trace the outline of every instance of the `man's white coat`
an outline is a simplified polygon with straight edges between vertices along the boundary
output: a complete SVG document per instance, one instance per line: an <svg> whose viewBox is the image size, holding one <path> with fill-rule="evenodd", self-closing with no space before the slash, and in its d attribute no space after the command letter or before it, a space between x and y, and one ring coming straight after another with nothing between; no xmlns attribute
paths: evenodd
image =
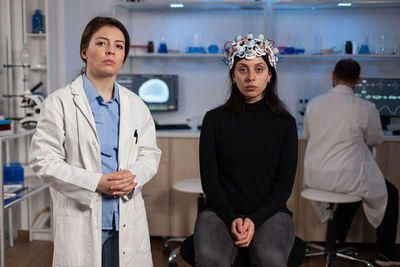
<svg viewBox="0 0 400 267"><path fill-rule="evenodd" d="M379 226L385 213L387 201L387 191L383 175L378 166L368 146L377 146L382 142L383 138L379 115L375 105L356 96L351 88L343 85L338 85L327 93L317 97L310 102L307 108L304 124L304 135L308 140L304 163L304 188L313 188L359 196L362 198L364 211L370 223L375 227ZM326 208L327 204L314 202L318 214L323 221L328 219L329 214Z"/></svg>

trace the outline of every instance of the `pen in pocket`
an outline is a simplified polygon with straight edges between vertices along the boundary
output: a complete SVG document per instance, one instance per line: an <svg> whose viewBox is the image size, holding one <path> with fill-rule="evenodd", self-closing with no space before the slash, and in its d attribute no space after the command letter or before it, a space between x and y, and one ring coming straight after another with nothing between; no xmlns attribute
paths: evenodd
<svg viewBox="0 0 400 267"><path fill-rule="evenodd" d="M138 134L137 129L135 129L134 136L135 140L135 144L137 144L138 140Z"/></svg>

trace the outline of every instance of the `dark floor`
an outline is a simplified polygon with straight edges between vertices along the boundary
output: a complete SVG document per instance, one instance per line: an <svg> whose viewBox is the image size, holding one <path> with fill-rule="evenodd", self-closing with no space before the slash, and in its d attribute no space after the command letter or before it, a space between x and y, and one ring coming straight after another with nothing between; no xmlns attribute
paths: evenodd
<svg viewBox="0 0 400 267"><path fill-rule="evenodd" d="M13 248L6 248L6 267L51 267L53 246L52 242L46 241L35 241L31 242L17 242ZM153 260L155 267L168 267L168 255L163 250L163 239L159 237L152 237L151 240ZM357 249L360 257L373 263L375 258L375 246L371 244L366 245L360 244L353 244ZM301 266L302 267L317 267L324 266L324 256L317 256L319 257L306 258ZM334 265L338 267L364 267L367 265L360 263L355 263L340 259L337 259ZM176 260L178 267L191 267L182 260L179 255ZM177 243L172 243L169 248L174 249L180 245ZM400 254L400 247L398 244L397 251Z"/></svg>

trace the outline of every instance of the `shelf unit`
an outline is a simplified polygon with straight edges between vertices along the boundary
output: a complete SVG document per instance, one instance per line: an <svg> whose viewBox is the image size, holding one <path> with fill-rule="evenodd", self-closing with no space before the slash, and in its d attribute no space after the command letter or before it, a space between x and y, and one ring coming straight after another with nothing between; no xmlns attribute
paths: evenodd
<svg viewBox="0 0 400 267"><path fill-rule="evenodd" d="M281 58L285 60L301 60L324 59L331 59L336 60L341 58L348 57L354 58L358 60L400 60L400 55L394 54L395 55L365 54L361 55L353 54L321 54L323 55L315 54L297 54L295 55L281 55ZM217 60L223 59L223 54L201 54L179 53L169 53L164 54L152 53L150 54L130 54L128 58L141 59L155 59L159 60L178 59L219 59Z"/></svg>
<svg viewBox="0 0 400 267"><path fill-rule="evenodd" d="M271 28L270 35L272 39L282 41L282 36L277 38L278 33L273 31L279 29L278 15L281 12L286 15L285 19L288 20L288 14L306 14L313 17L316 21L306 24L300 22L292 21L290 26L282 18L279 23L284 24L280 29L285 28L284 32L289 35L292 34L296 35L296 30L300 32L301 27L307 27L306 33L300 37L307 40L312 38L310 34L312 33L329 36L336 33L336 38L340 37L343 38L343 44L347 40L359 41L361 34L371 33L370 31L377 31L373 26L378 20L374 12L392 12L396 10L400 11L400 1L394 0L384 0L380 1L372 0L360 0L350 1L322 0L312 1L301 0L297 1L277 1L271 3L270 14L270 24ZM374 54L374 47L371 43L372 37L370 37L369 43L372 55L352 55L352 57L374 59L384 59L389 56L398 59L400 52L398 48L395 54L391 55L391 51L384 54ZM392 24L387 21L381 25L378 32L387 34ZM337 21L332 21L332 17L326 21L324 15L329 14L328 12L336 12L341 17L337 17ZM353 31L349 31L349 25L343 25L341 19L352 24ZM386 45L388 45L388 36L385 36ZM395 30L391 34L398 34ZM364 21L366 15L369 19ZM381 18L378 22L386 20ZM363 14L354 16L352 14ZM359 16L364 16L361 20ZM330 40L330 45L334 43ZM340 49L336 42L336 47ZM363 28L364 25L370 25ZM389 36L394 38L396 36ZM361 42L357 44L361 45Z"/></svg>
<svg viewBox="0 0 400 267"><path fill-rule="evenodd" d="M26 90L31 88L42 80L43 85L40 90L46 97L50 92L50 79L47 66L49 66L49 60L48 56L49 52L49 38L48 34L49 30L47 18L48 18L48 0L23 0L23 12L24 16L23 21L23 34L24 32L23 42L27 47L29 52L31 64L30 65ZM40 9L44 17L45 33L32 33L32 16L36 9Z"/></svg>
<svg viewBox="0 0 400 267"><path fill-rule="evenodd" d="M339 6L339 1L324 1L271 1L261 2L257 1L253 2L243 1L210 1L200 2L196 1L156 2L116 2L114 11L116 16L120 10L126 10L129 14L129 18L131 21L133 12L154 12L203 11L224 11L231 12L247 10L259 10L264 12L264 34L273 40L274 14L275 11L288 10L296 10L300 11L307 10L336 10L345 9L349 10L364 9L385 9L400 8L400 1L392 0L384 0L380 1L372 0L356 0L351 2L351 6ZM388 54L381 55L379 54L368 54L364 55L350 54L326 54L322 55L310 54L300 54L298 55L283 55L282 57L286 59L307 60L321 59L350 57L365 60L387 60L392 59L396 60L400 59L399 53L394 55ZM143 59L158 59L162 60L169 59L179 59L222 58L222 54L191 54L185 53L161 54L155 53L153 54L130 54L128 58ZM171 8L171 3L183 5L178 8Z"/></svg>
<svg viewBox="0 0 400 267"><path fill-rule="evenodd" d="M1 183L0 188L0 267L5 267L5 243L4 228L5 224L4 217L4 212L8 210L10 245L12 248L13 244L13 230L12 207L26 199L28 202L28 222L30 241L35 231L42 233L43 232L51 236L51 229L32 229L31 225L32 217L32 209L31 198L49 187L45 184L44 184L34 175L30 174L26 174L24 178L24 190L20 193L17 194L17 198L10 201L5 204L4 200L4 192L3 183L4 179L3 174L3 163L9 163L10 159L9 160L10 152L9 141L25 138L26 162L28 158L27 154L29 150L29 137L34 134L36 130L26 130L18 133L0 137L0 178ZM29 168L24 167L26 173L28 169ZM3 151L5 151L5 155L3 158Z"/></svg>
<svg viewBox="0 0 400 267"><path fill-rule="evenodd" d="M118 2L114 4L114 16L118 17L121 11L126 11L129 15L129 20L131 20L134 12L162 12L166 14L170 13L177 14L181 14L185 12L202 12L206 13L212 11L230 12L251 11L259 11L263 16L263 20L262 24L263 28L262 33L266 36L268 36L268 18L269 2L257 1L252 2L248 1L189 1L175 2L161 1L159 2ZM172 4L182 5L179 7L172 7ZM129 32L135 32L135 29L129 29Z"/></svg>
<svg viewBox="0 0 400 267"><path fill-rule="evenodd" d="M120 2L115 4L115 7L120 8L131 11L165 11L182 9L183 10L200 10L204 11L217 10L225 10L229 11L242 10L264 10L267 6L267 2L255 1L257 2L241 1L206 1L202 2L198 1L183 1L181 2L178 1L174 2ZM174 8L170 6L174 3L182 4L182 6Z"/></svg>
<svg viewBox="0 0 400 267"><path fill-rule="evenodd" d="M141 58L162 59L177 59L182 58L182 59L186 58L199 59L205 58L206 59L222 59L224 55L220 54L198 54L192 53L194 54L188 53L167 53L163 54L155 53L150 53L148 54L129 54L130 59L131 58Z"/></svg>
<svg viewBox="0 0 400 267"><path fill-rule="evenodd" d="M399 8L400 6L399 1L393 0L355 0L350 2L342 1L328 1L324 0L320 1L298 1L283 1L271 2L273 10L311 10L334 9L341 9L345 8L356 9L384 8Z"/></svg>

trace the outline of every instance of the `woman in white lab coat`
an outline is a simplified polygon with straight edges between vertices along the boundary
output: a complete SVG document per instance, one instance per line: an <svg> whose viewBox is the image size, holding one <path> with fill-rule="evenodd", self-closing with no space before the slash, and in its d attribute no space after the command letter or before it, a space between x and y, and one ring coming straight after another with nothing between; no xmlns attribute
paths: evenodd
<svg viewBox="0 0 400 267"><path fill-rule="evenodd" d="M86 27L82 35L80 53L86 66L81 75L70 84L56 91L47 97L43 104L36 132L33 137L30 152L30 165L41 179L49 185L53 203L54 235L54 247L53 266L152 266L149 236L145 209L141 191L142 186L154 176L157 171L161 152L156 145L155 128L150 112L138 96L115 82L116 76L128 54L130 42L128 33L123 25L115 19L106 17L95 17ZM103 230L106 220L112 223L112 229ZM112 213L105 213L106 201L114 205L107 204ZM104 109L113 109L112 117L106 117L110 114ZM106 248L104 244L115 244Z"/></svg>

